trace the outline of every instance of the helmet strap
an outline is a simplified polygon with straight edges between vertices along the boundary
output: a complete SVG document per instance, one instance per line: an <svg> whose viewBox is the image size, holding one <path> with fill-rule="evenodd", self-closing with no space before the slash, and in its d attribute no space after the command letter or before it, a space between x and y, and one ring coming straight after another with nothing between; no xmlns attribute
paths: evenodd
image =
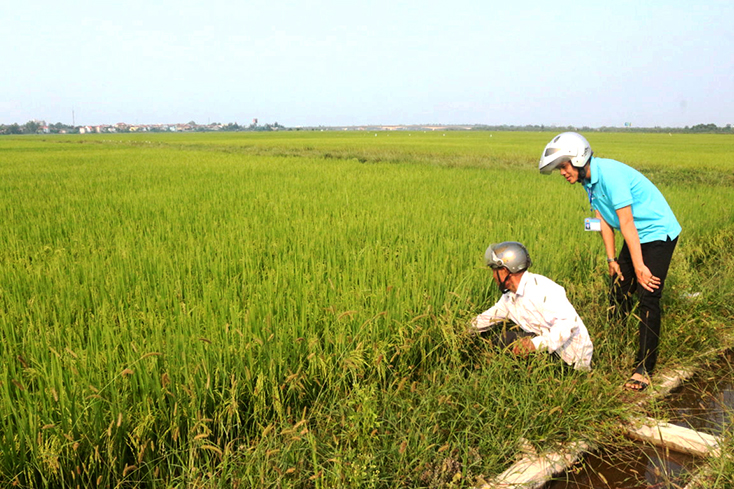
<svg viewBox="0 0 734 489"><path fill-rule="evenodd" d="M582 167L578 168L578 179L579 181L583 181L587 179L588 170L587 172L587 170L590 163L588 162Z"/></svg>
<svg viewBox="0 0 734 489"><path fill-rule="evenodd" d="M510 290L507 286L507 281L510 277L511 274L507 268L505 268L508 272L508 273L505 277L500 284L499 288L503 294L508 292Z"/></svg>

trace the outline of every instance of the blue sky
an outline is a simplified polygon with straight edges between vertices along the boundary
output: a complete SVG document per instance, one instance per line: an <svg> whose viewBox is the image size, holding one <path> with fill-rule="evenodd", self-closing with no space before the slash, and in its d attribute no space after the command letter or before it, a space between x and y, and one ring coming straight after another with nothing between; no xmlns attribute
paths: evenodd
<svg viewBox="0 0 734 489"><path fill-rule="evenodd" d="M0 123L23 123L34 119L71 124L208 122L277 123L287 126L385 124L531 124L589 126L684 126L710 122L722 126L734 122L734 1L623 0L615 2L563 1L498 2L493 0L423 1L373 0L368 2L289 0L248 1L130 0L123 2L36 0L29 2L6 2L0 12L3 75L0 79Z"/></svg>

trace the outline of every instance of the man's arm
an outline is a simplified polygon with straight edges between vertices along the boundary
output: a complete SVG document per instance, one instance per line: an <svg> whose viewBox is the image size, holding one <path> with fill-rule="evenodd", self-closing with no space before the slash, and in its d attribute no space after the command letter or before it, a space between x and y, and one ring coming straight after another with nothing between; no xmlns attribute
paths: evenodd
<svg viewBox="0 0 734 489"><path fill-rule="evenodd" d="M542 334L532 338L532 342L537 350L546 350L550 352L554 352L562 346L576 333L577 327L577 322L581 321L577 314L574 314L573 317L565 316L551 318L546 328L543 328Z"/></svg>
<svg viewBox="0 0 734 489"><path fill-rule="evenodd" d="M491 329L494 325L502 322L508 320L508 311L503 306L501 298L494 306L475 317L470 324L470 329L474 332L479 333Z"/></svg>
<svg viewBox="0 0 734 489"><path fill-rule="evenodd" d="M600 219L601 223L601 237L604 245L606 257L609 258L616 258L615 241L614 230L604 219L598 210L596 212L596 217ZM608 262L608 265L610 276L619 276L622 280L623 278L620 267L617 261Z"/></svg>

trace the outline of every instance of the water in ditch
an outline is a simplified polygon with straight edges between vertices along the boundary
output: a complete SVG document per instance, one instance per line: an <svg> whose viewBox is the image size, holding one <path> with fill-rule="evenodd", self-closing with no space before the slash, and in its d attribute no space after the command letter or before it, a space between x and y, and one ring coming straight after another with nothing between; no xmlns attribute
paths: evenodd
<svg viewBox="0 0 734 489"><path fill-rule="evenodd" d="M586 456L582 462L547 484L545 489L676 489L684 487L699 460L695 457L640 443L630 445L625 447L600 451ZM671 423L714 435L719 435L734 418L734 373L732 369L734 354L730 352L703 373L695 376L675 391L662 402L660 417L667 418Z"/></svg>

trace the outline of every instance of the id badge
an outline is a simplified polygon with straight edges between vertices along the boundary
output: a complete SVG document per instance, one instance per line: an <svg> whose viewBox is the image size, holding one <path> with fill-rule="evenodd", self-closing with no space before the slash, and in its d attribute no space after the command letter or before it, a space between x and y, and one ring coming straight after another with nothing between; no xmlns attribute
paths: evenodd
<svg viewBox="0 0 734 489"><path fill-rule="evenodd" d="M600 232L601 230L601 223L600 219L596 218L585 218L584 223L584 227L585 231L593 231Z"/></svg>

